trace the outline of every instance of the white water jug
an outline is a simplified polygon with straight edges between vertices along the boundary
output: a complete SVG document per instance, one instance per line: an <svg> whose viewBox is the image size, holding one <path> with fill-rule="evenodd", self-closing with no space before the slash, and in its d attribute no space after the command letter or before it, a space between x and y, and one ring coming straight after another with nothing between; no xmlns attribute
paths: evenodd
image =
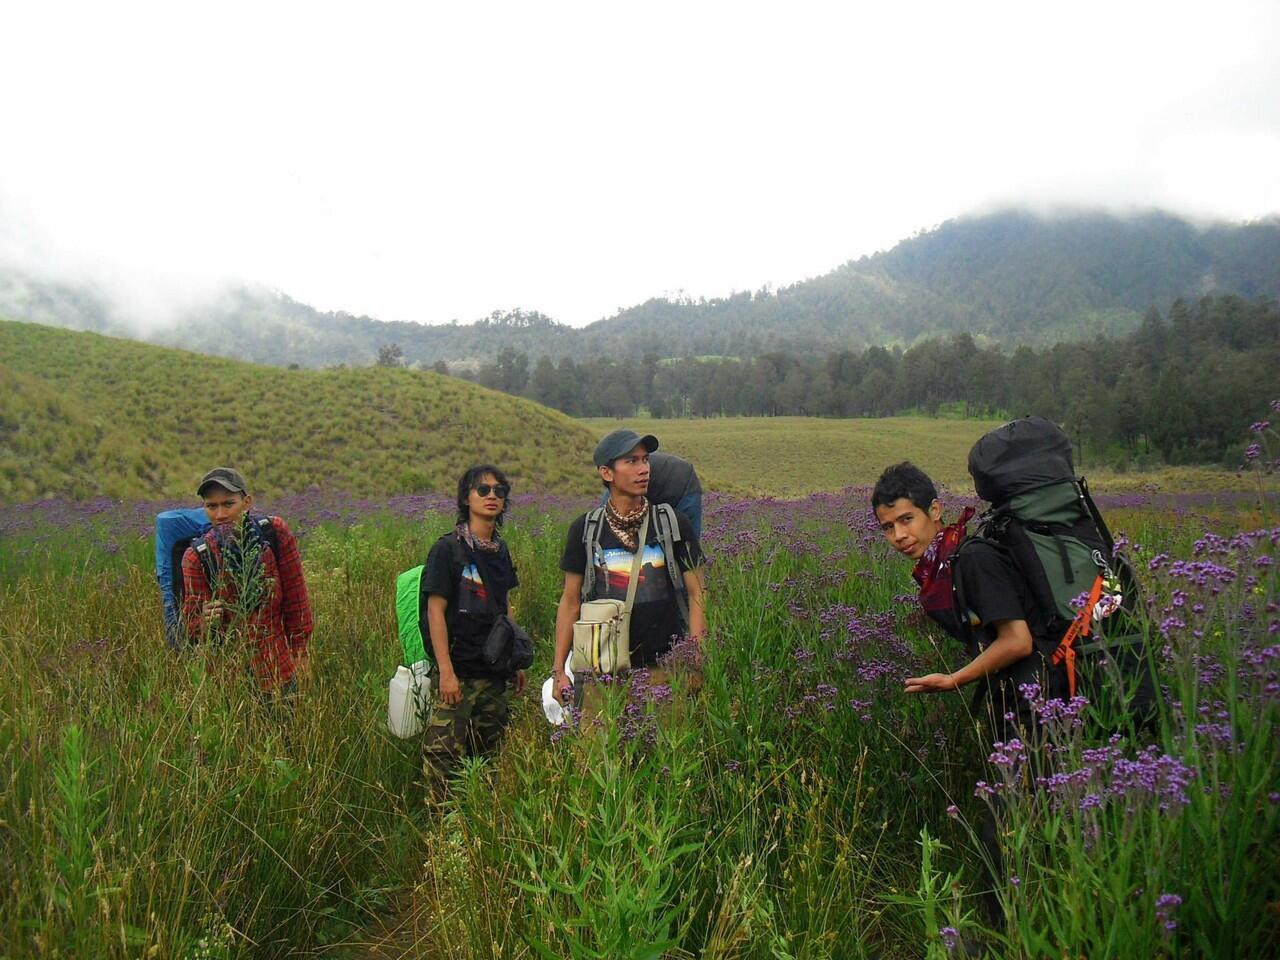
<svg viewBox="0 0 1280 960"><path fill-rule="evenodd" d="M429 662L424 660L409 667L400 665L389 683L388 726L391 733L400 738L413 738L421 733L423 716L429 707L431 695L431 679L428 674Z"/></svg>

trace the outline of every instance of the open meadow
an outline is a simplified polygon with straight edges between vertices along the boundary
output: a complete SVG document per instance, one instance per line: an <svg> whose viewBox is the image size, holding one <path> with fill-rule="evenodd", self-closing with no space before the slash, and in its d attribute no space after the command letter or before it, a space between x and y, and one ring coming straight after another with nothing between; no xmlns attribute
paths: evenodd
<svg viewBox="0 0 1280 960"><path fill-rule="evenodd" d="M451 523L449 497L348 498L326 490L268 501L299 533L317 620L313 675L292 720L282 723L248 702L241 650L198 648L179 658L165 649L151 559L152 501L50 501L0 509L0 860L0 957L654 958L832 958L948 956L958 939L1000 957L1263 957L1280 950L1280 586L1274 561L1280 530L1274 487L1247 498L1126 494L1100 500L1144 576L1149 648L1163 694L1157 731L1103 738L1067 710L1057 720L1061 749L980 745L965 696L904 697L901 678L956 662L961 652L920 622L908 570L870 522L865 486L798 500L709 495L705 529L712 636L699 656L706 682L699 696L614 697L608 733L550 730L535 699L522 697L501 755L466 767L442 816L425 811L416 742L395 740L385 729L386 685L398 661L392 583ZM547 672L565 526L590 501L518 491L507 533L521 575L516 614L536 638L535 685ZM975 834L986 804L994 805L1008 860L997 882L1008 922L983 926L977 906L985 875ZM846 480L831 462L817 462L812 479ZM750 455L739 461L744 476L760 468Z"/></svg>
<svg viewBox="0 0 1280 960"><path fill-rule="evenodd" d="M665 449L695 461L708 488L760 495L797 496L855 484L873 485L884 466L909 458L938 481L957 491L973 489L965 467L968 450L981 435L999 425L999 420L913 417L850 419L807 417L722 417L718 418L648 419L579 418L599 437L623 425L657 436ZM1086 475L1094 489L1109 492L1210 492L1249 491L1252 482L1230 471L1206 467L1163 467L1146 471L1121 473L1095 468L1077 455L1077 469Z"/></svg>

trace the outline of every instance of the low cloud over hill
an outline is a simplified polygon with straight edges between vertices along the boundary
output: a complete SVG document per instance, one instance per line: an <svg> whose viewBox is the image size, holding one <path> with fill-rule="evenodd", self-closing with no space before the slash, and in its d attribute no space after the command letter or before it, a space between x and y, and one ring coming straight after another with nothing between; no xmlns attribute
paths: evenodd
<svg viewBox="0 0 1280 960"><path fill-rule="evenodd" d="M1145 309L1212 293L1234 293L1245 297L1280 296L1280 219L1244 225L1198 224L1159 212L1125 217L1100 213L1038 214L1010 211L952 221L902 242L889 251L852 261L829 273L776 291L743 292L720 298L691 300L653 299L576 330L534 311L497 312L472 324L389 323L346 313L322 313L279 292L248 286L231 287L180 307L166 305L167 325L158 326L137 298L126 302L101 287L78 281L40 279L17 268L0 268L0 316L128 336L263 363L309 367L371 364L385 345L398 345L407 364L473 366L510 348L530 356L753 356L779 350L798 355L913 342L942 333L969 332L981 343L1036 346L1135 329Z"/></svg>

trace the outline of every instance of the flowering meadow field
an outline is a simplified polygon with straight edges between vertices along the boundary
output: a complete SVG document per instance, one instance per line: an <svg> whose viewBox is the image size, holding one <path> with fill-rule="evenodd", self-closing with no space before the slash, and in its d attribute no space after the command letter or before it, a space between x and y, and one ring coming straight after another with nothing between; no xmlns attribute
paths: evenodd
<svg viewBox="0 0 1280 960"><path fill-rule="evenodd" d="M1100 496L1100 505L1142 574L1150 654L1162 693L1157 731L1099 734L1084 704L1040 704L1058 744L980 742L965 696L905 697L901 678L957 664L962 653L916 615L907 563L889 551L869 517L866 487L787 500L709 498L705 528L712 636L702 651L682 649L680 660L701 660L705 686L695 697L666 689L612 693L614 720L602 731L550 730L535 699L522 699L500 756L466 765L442 814L425 809L415 744L385 732L386 683L399 659L392 612L393 579L451 525L446 497L370 501L316 493L267 502L299 532L317 619L313 679L286 725L250 704L237 649L197 649L178 659L164 647L149 533L159 503L50 501L0 508L0 957L833 958L951 956L967 949L1002 957L1266 957L1280 953L1280 607L1278 500L1264 485L1250 495ZM517 494L507 532L521 576L516 612L538 641L535 680L546 676L565 527L588 501ZM978 897L988 880L975 834L987 806L994 808L1007 858L996 884L1007 922L984 925Z"/></svg>
<svg viewBox="0 0 1280 960"><path fill-rule="evenodd" d="M907 416L845 419L825 417L774 416L766 417L658 418L629 418L624 423L641 433L656 434L664 449L690 458L713 489L728 489L741 494L798 497L848 484L873 484L885 465L902 460L906 452L935 482L956 489L972 489L966 467L968 451L976 440L1005 421L991 418ZM1077 469L1087 474L1093 488L1115 492L1196 491L1207 493L1248 491L1253 487L1249 478L1222 466L1171 466L1159 463L1137 464L1123 472L1102 464L1096 450L1074 450ZM576 418L599 438L624 424L616 418Z"/></svg>

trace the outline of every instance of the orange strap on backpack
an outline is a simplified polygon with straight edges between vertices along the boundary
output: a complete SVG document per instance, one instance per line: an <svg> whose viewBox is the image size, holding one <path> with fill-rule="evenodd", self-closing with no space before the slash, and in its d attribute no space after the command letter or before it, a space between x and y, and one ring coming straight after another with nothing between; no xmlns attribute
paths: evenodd
<svg viewBox="0 0 1280 960"><path fill-rule="evenodd" d="M1074 644L1077 638L1088 636L1091 630L1093 612L1101 596L1104 580L1100 573L1095 580L1086 602L1070 625L1058 647L1052 655L1051 661L1054 666L1065 661L1068 680L1069 696L1074 697L1076 693L1075 653Z"/></svg>

